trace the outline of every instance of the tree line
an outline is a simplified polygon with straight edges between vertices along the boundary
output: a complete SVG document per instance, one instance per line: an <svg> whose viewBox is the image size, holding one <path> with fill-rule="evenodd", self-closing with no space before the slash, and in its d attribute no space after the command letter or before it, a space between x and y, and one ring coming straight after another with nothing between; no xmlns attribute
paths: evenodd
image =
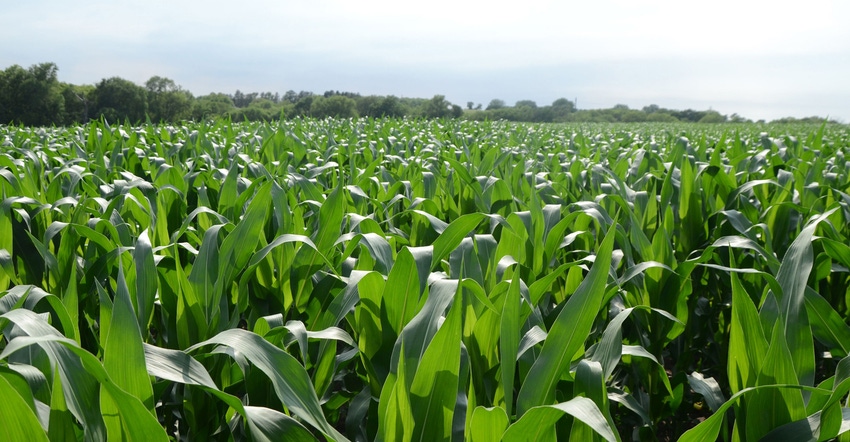
<svg viewBox="0 0 850 442"><path fill-rule="evenodd" d="M0 124L19 124L31 126L69 125L102 118L108 121L151 122L174 122L225 117L236 121L307 117L324 118L389 117L440 118L461 118L477 120L504 120L526 122L689 122L715 123L751 121L735 114L727 116L715 111L673 110L651 105L638 110L621 104L609 109L577 109L574 102L564 98L557 99L550 105L539 106L532 100L521 100L510 106L502 100L494 99L485 107L468 101L465 108L450 102L441 94L428 99L370 95L332 90L319 95L309 91L265 92L244 93L239 90L232 94L214 93L196 97L169 78L154 76L141 85L119 77L106 78L94 85L77 85L58 81L58 66L50 62L32 65L27 69L15 64L0 72ZM784 118L780 122L821 122L820 117L802 119Z"/></svg>

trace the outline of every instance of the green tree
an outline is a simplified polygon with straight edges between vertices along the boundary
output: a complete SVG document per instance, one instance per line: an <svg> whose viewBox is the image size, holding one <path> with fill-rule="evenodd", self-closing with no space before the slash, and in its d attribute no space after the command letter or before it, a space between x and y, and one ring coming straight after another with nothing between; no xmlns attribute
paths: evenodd
<svg viewBox="0 0 850 442"><path fill-rule="evenodd" d="M407 114L407 109L398 97L392 96L381 97L383 96L370 95L354 98L357 103L357 111L360 116L377 118L386 117L396 118L401 117Z"/></svg>
<svg viewBox="0 0 850 442"><path fill-rule="evenodd" d="M280 116L281 107L275 104L272 100L259 98L253 100L246 108L234 108L231 112L232 121L241 121L245 120L252 121L269 121L278 120Z"/></svg>
<svg viewBox="0 0 850 442"><path fill-rule="evenodd" d="M368 95L355 99L356 103L356 108L359 115L365 117L378 117L377 111L382 100L382 97L374 95Z"/></svg>
<svg viewBox="0 0 850 442"><path fill-rule="evenodd" d="M537 105L535 101L531 100L520 100L516 102L515 107L528 107L533 109L537 109Z"/></svg>
<svg viewBox="0 0 850 442"><path fill-rule="evenodd" d="M18 65L14 65L0 72L0 123L17 122L29 126L44 126L52 124L61 124L64 116L64 99L61 86L57 79L58 67L53 63L40 63L25 69Z"/></svg>
<svg viewBox="0 0 850 442"><path fill-rule="evenodd" d="M576 110L575 106L573 102L565 98L559 98L552 103L551 108L551 121L557 122L561 122L568 121L570 114L575 112Z"/></svg>
<svg viewBox="0 0 850 442"><path fill-rule="evenodd" d="M565 98L558 98L551 104L554 109L562 110L566 113L576 112L575 104L571 101Z"/></svg>
<svg viewBox="0 0 850 442"><path fill-rule="evenodd" d="M76 123L84 123L88 121L93 108L92 95L93 97L94 86L90 85L78 85L63 83L61 86L61 92L64 102L64 113L62 123L66 125L70 125Z"/></svg>
<svg viewBox="0 0 850 442"><path fill-rule="evenodd" d="M487 104L486 110L492 110L501 109L506 107L506 104L504 100L498 99L492 99L488 105Z"/></svg>
<svg viewBox="0 0 850 442"><path fill-rule="evenodd" d="M310 108L310 112L313 117L322 118L330 117L339 118L357 118L357 104L354 99L341 95L332 95L328 97L318 96L312 102Z"/></svg>
<svg viewBox="0 0 850 442"><path fill-rule="evenodd" d="M293 90L289 90L284 93L284 94L282 98L283 101L289 102L293 104L297 102L299 98L297 93Z"/></svg>
<svg viewBox="0 0 850 442"><path fill-rule="evenodd" d="M435 95L432 99L427 101L423 110L423 116L427 118L445 118L452 115L451 103L446 100L445 96L441 95Z"/></svg>
<svg viewBox="0 0 850 442"><path fill-rule="evenodd" d="M293 111L292 116L309 116L311 111L312 104L315 97L312 93L301 91L298 96L298 98L293 107Z"/></svg>
<svg viewBox="0 0 850 442"><path fill-rule="evenodd" d="M698 120L698 123L723 123L727 121L727 117L714 110L706 111L704 116Z"/></svg>
<svg viewBox="0 0 850 442"><path fill-rule="evenodd" d="M118 77L112 77L103 80L97 84L93 93L95 108L95 115L102 116L108 121L120 121L126 119L132 122L140 122L146 120L146 113L148 108L145 89L128 80Z"/></svg>
<svg viewBox="0 0 850 442"><path fill-rule="evenodd" d="M194 100L191 113L192 119L197 121L226 115L235 107L232 101L228 94L218 93L211 94L199 97Z"/></svg>
<svg viewBox="0 0 850 442"><path fill-rule="evenodd" d="M376 116L383 117L399 118L408 114L409 112L407 108L401 100L395 96L391 95L383 98L378 107Z"/></svg>
<svg viewBox="0 0 850 442"><path fill-rule="evenodd" d="M729 121L733 123L751 123L752 121L744 117L743 117L736 113L734 113L729 117Z"/></svg>
<svg viewBox="0 0 850 442"><path fill-rule="evenodd" d="M233 102L236 107L243 108L249 106L254 99L258 98L259 94L255 92L246 94L237 89L231 98Z"/></svg>
<svg viewBox="0 0 850 442"><path fill-rule="evenodd" d="M192 104L193 98L190 92L184 90L172 80L164 77L154 76L149 79L145 84L145 88L147 93L148 111L152 121L160 122L162 121L171 122L178 121L190 118L192 114Z"/></svg>
<svg viewBox="0 0 850 442"><path fill-rule="evenodd" d="M698 111L691 109L688 109L680 111L674 111L670 113L679 120L684 121L697 122L703 118L708 113L705 111Z"/></svg>

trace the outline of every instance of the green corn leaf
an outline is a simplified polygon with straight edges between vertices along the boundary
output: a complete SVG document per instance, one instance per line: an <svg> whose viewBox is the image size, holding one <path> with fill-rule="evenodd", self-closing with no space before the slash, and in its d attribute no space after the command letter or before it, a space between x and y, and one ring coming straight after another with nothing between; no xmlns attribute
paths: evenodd
<svg viewBox="0 0 850 442"><path fill-rule="evenodd" d="M245 406L244 411L253 439L259 441L266 441L270 442L283 440L297 442L311 442L317 440L310 432L294 419L282 413L268 408L262 407Z"/></svg>
<svg viewBox="0 0 850 442"><path fill-rule="evenodd" d="M234 229L223 241L219 252L218 271L214 286L210 307L214 318L216 312L223 314L227 313L219 310L220 298L227 293L238 272L244 268L253 254L260 239L263 227L268 214L271 198L271 183L265 183L257 192L252 199L244 216ZM226 317L222 317L223 321L226 322Z"/></svg>
<svg viewBox="0 0 850 442"><path fill-rule="evenodd" d="M819 342L828 347L834 356L839 357L844 357L850 354L850 328L830 304L820 294L808 287L805 288L805 303L807 315L810 322L813 335Z"/></svg>
<svg viewBox="0 0 850 442"><path fill-rule="evenodd" d="M437 268L442 260L444 258L461 243L462 239L475 229L487 216L479 212L463 215L452 221L433 243L433 254L431 266L432 270Z"/></svg>
<svg viewBox="0 0 850 442"><path fill-rule="evenodd" d="M644 306L639 306L628 308L621 311L608 323L600 341L595 347L591 360L600 363L603 369L603 379L609 379L620 360L625 348L622 343L622 328L625 321L635 310L648 310L656 313L674 322L679 322L677 319L668 313L658 309L654 309ZM646 353L647 356L657 364L659 363L652 354ZM638 346L639 352L646 350Z"/></svg>
<svg viewBox="0 0 850 442"><path fill-rule="evenodd" d="M383 298L387 318L397 336L406 324L415 316L421 294L420 289L420 280L422 276L417 267L417 262L409 248L403 248L398 254L397 258L387 278L387 283L384 289Z"/></svg>
<svg viewBox="0 0 850 442"><path fill-rule="evenodd" d="M42 346L51 361L56 366L62 380L61 384L68 406L75 418L83 424L86 438L90 440L106 440L106 430L101 413L98 380L86 371L81 360L68 348L48 342ZM33 339L41 337L61 338L58 332L33 312L16 308L0 316L14 323ZM17 348L11 344L16 341L21 342L26 337L17 337L10 342L0 355L0 359L4 359Z"/></svg>
<svg viewBox="0 0 850 442"><path fill-rule="evenodd" d="M77 436L73 416L69 410L66 403L62 386L62 380L57 370L54 370L54 378L51 401L50 402L50 411L47 437L52 441L72 442L77 441Z"/></svg>
<svg viewBox="0 0 850 442"><path fill-rule="evenodd" d="M420 361L428 346L437 331L439 322L449 304L453 301L458 290L459 284L457 280L435 280L429 288L429 296L421 310L417 314L404 328L394 344L390 367L398 366L398 358L405 358L409 361ZM416 364L405 363L408 372L405 377L410 383L414 379ZM400 351L404 346L404 353Z"/></svg>
<svg viewBox="0 0 850 442"><path fill-rule="evenodd" d="M590 399L583 397L576 397L568 401L558 404L532 407L518 420L509 427L501 439L507 441L527 441L554 440L554 424L565 415L569 415L586 425L605 440L611 442L616 442L618 438L595 403Z"/></svg>
<svg viewBox="0 0 850 442"><path fill-rule="evenodd" d="M430 440L445 440L451 438L454 407L457 394L461 354L461 324L463 304L457 301L450 309L445 320L430 342L419 360L410 360L405 363L416 364L416 372L410 387L410 402L415 424L413 432L413 440L421 441Z"/></svg>
<svg viewBox="0 0 850 442"><path fill-rule="evenodd" d="M38 412L32 390L26 378L19 373L8 367L0 366L0 375L17 394L21 398L33 414Z"/></svg>
<svg viewBox="0 0 850 442"><path fill-rule="evenodd" d="M135 291L130 293L138 320L139 327L146 335L149 322L150 323L153 313L154 303L156 299L158 284L157 273L150 239L148 235L148 231L144 230L137 238L133 252L133 259L135 267L136 279L136 284Z"/></svg>
<svg viewBox="0 0 850 442"><path fill-rule="evenodd" d="M228 219L234 221L237 219L236 207L238 196L237 183L239 176L239 165L237 161L233 161L222 185L217 210Z"/></svg>
<svg viewBox="0 0 850 442"><path fill-rule="evenodd" d="M701 423L687 431L679 438L679 442L695 442L711 440L718 440L719 435L727 409L737 404L738 400L746 396L750 396L769 391L780 391L784 390L797 391L807 391L817 394L822 394L829 395L830 391L796 384L792 385L784 384L778 384L774 385L763 385L744 389L736 393L728 400L716 411Z"/></svg>
<svg viewBox="0 0 850 442"><path fill-rule="evenodd" d="M505 410L508 415L512 415L514 392L514 383L516 371L516 363L519 346L519 339L521 323L520 316L520 285L521 281L518 272L515 272L508 289L501 314L500 323L499 346L501 377L501 388L505 402Z"/></svg>
<svg viewBox="0 0 850 442"><path fill-rule="evenodd" d="M508 427L510 422L507 414L503 408L499 407L488 408L481 406L477 406L473 411L469 427L470 431L469 438L471 442L486 442L502 440L502 435Z"/></svg>
<svg viewBox="0 0 850 442"><path fill-rule="evenodd" d="M705 377L700 373L694 372L688 376L688 383L695 392L703 396L706 400L711 410L714 411L718 410L726 401L720 388L720 386L713 377Z"/></svg>
<svg viewBox="0 0 850 442"><path fill-rule="evenodd" d="M582 395L592 400L597 406L605 418L607 424L607 428L613 432L618 442L620 439L610 412L602 365L595 361L586 359L582 359L578 364L576 371L574 392L577 396ZM586 440L599 439L603 434L594 434L595 430L580 420L572 425L570 438L574 440Z"/></svg>
<svg viewBox="0 0 850 442"><path fill-rule="evenodd" d="M47 435L41 427L37 418L34 412L27 404L16 389L2 376L0 376L0 395L3 399L0 403L0 420L3 424L0 428L0 439L12 441L48 441Z"/></svg>
<svg viewBox="0 0 850 442"><path fill-rule="evenodd" d="M145 355L147 371L152 376L178 383L197 386L214 395L243 415L247 422L254 439L271 441L284 439L289 440L317 440L302 425L292 418L279 412L263 407L255 407L243 406L239 399L219 390L208 373L200 363L184 352L165 349L145 344Z"/></svg>
<svg viewBox="0 0 850 442"><path fill-rule="evenodd" d="M782 288L783 292L779 302L780 312L785 336L792 359L797 377L803 385L811 386L814 382L814 351L810 328L805 307L805 295L807 281L813 265L812 239L817 225L838 209L834 209L816 218L797 236L784 257L777 273L776 278Z"/></svg>
<svg viewBox="0 0 850 442"><path fill-rule="evenodd" d="M117 411L129 439L142 441L146 440L167 441L167 436L155 417L149 412L138 398L125 392L113 382L99 361L92 355L78 346L76 342L55 334L48 333L37 337L27 336L14 338L0 355L0 359L32 345L38 345L45 350L61 371L73 365L79 371L76 378L63 377L63 386L67 379L75 382L84 374L91 377L95 385L99 384L101 388L106 390L117 406ZM79 387L72 385L64 393L70 400L69 406L83 398L91 402L91 397L81 397ZM99 428L93 427L91 421L84 423L85 437L90 440L100 440L91 435L93 430L99 430L104 433L102 420ZM26 324L27 318L3 315L17 324ZM101 408L99 403L93 402L97 407L90 410L99 414ZM89 396L97 397L97 392L93 391Z"/></svg>
<svg viewBox="0 0 850 442"><path fill-rule="evenodd" d="M259 335L239 329L228 329L207 340L190 347L187 351L192 351L203 346L213 344L224 345L238 350L270 379L279 399L297 416L319 430L328 437L334 440L348 440L326 421L314 389L308 375L303 366L299 364L295 358L264 340Z"/></svg>
<svg viewBox="0 0 850 442"><path fill-rule="evenodd" d="M731 273L732 293L732 313L728 355L728 373L730 385L733 392L737 392L745 388L754 387L768 348L768 343L765 337L755 306L741 284L738 277L735 273Z"/></svg>
<svg viewBox="0 0 850 442"><path fill-rule="evenodd" d="M805 418L805 408L802 392L798 390L789 390L769 389L755 392L752 398L748 401L746 420L747 424L746 435L748 440L758 440L773 429L790 422ZM794 385L798 384L798 380L793 363L792 355L785 341L781 322L774 327L772 338L756 382L758 386L782 384Z"/></svg>
<svg viewBox="0 0 850 442"><path fill-rule="evenodd" d="M111 323L104 347L104 354L103 365L107 372L118 387L135 396L153 413L153 393L149 379L144 369L144 352L142 335L137 323L130 320L135 316L126 283L123 276L123 270L119 267L117 286L112 312L112 318Z"/></svg>
<svg viewBox="0 0 850 442"><path fill-rule="evenodd" d="M379 403L379 432L377 441L412 440L415 422L411 405L407 377L408 369L405 365L406 357L400 357L394 372L388 376L381 392ZM401 343L400 353L405 353L404 343Z"/></svg>
<svg viewBox="0 0 850 442"><path fill-rule="evenodd" d="M27 285L19 285L8 290L0 299L0 314L3 314L15 308L20 302L20 307L29 310L36 310L43 300L46 302L58 319L65 336L76 340L80 338L76 332L78 328L74 324L64 304L61 299L54 295L46 292L38 287Z"/></svg>
<svg viewBox="0 0 850 442"><path fill-rule="evenodd" d="M216 225L209 228L204 232L203 239L198 255L195 260L187 279L192 284L192 292L196 298L200 308L203 312L207 323L212 319L212 309L216 297L214 293L219 267L219 233L225 225ZM206 332L201 334L205 336Z"/></svg>
<svg viewBox="0 0 850 442"><path fill-rule="evenodd" d="M320 251L325 251L330 250L332 246L336 241L339 236L344 216L344 192L338 188L334 188L322 204L319 214L319 228L314 239L314 241Z"/></svg>
<svg viewBox="0 0 850 442"><path fill-rule="evenodd" d="M821 433L823 417L824 413L820 411L800 420L789 423L777 428L766 435L762 440L795 442L798 441L812 441L825 440L847 432L850 428L850 409L835 407L835 412L840 428L835 434L825 437Z"/></svg>
<svg viewBox="0 0 850 442"><path fill-rule="evenodd" d="M517 402L517 414L521 416L532 407L551 404L554 400L554 387L564 370L568 368L572 357L584 342L604 297L611 260L614 238L616 229L609 229L599 249L591 270L576 291L567 301L565 306L550 329L542 350L521 387Z"/></svg>

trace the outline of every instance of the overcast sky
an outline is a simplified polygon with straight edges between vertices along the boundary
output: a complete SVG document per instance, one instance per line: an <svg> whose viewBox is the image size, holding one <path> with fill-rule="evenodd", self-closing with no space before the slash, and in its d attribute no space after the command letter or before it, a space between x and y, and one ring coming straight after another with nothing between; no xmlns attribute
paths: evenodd
<svg viewBox="0 0 850 442"><path fill-rule="evenodd" d="M754 119L818 115L850 122L850 1L844 0L719 0L694 2L681 0L513 1L430 0L405 2L384 0L238 1L105 1L31 0L5 3L0 14L0 68L50 61L58 64L60 81L91 85L106 77L119 76L141 84L154 75L167 77L199 96L212 92L309 90L318 93L331 90L425 98L441 93L456 104L483 103L498 97L510 104L526 98L545 106L560 97L577 100L579 108L605 108L622 103L636 109L651 104L678 109L713 109Z"/></svg>

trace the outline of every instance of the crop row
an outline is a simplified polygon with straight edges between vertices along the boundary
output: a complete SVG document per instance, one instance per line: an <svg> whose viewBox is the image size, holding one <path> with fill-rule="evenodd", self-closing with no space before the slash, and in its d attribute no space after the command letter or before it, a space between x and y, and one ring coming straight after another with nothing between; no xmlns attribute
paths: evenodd
<svg viewBox="0 0 850 442"><path fill-rule="evenodd" d="M327 119L235 124L224 121L177 126L111 126L101 123L65 128L0 128L0 396L0 435L9 440L316 440L690 440L829 439L850 430L850 328L847 324L850 277L850 161L850 132L844 126L566 126L448 121Z"/></svg>

